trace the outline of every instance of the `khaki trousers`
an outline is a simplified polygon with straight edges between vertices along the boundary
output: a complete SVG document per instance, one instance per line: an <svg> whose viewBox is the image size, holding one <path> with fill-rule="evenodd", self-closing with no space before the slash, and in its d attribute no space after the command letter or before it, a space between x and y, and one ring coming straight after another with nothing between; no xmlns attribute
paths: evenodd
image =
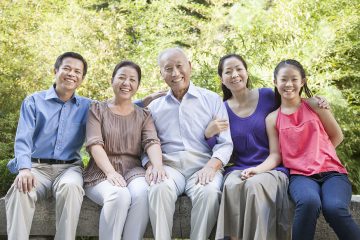
<svg viewBox="0 0 360 240"><path fill-rule="evenodd" d="M72 164L52 164L54 165L33 163L31 171L34 175L37 183L35 188L31 191L27 193L21 192L13 185L6 194L5 199L7 222L7 231L9 240L24 240L29 239L32 221L35 210L35 203L39 200L53 196L56 200L56 231L55 240L68 240L75 239L76 235L76 230L84 194L82 172L82 162L78 161Z"/></svg>
<svg viewBox="0 0 360 240"><path fill-rule="evenodd" d="M138 177L130 182L127 187L123 187L113 186L109 181L105 180L94 186L86 187L85 190L87 196L96 203L102 206L99 224L99 240L118 240L122 239L129 240L142 240L149 220L148 211L148 190L149 186L143 177Z"/></svg>
<svg viewBox="0 0 360 240"><path fill-rule="evenodd" d="M224 183L223 190L217 224L216 239L223 239L229 236L244 240L287 240L291 239L291 214L290 203L287 192L289 180L285 173L275 170L273 170L255 175L245 180L241 179L241 174L242 170L235 170L228 174Z"/></svg>
<svg viewBox="0 0 360 240"><path fill-rule="evenodd" d="M208 238L216 222L219 206L220 197L221 193L220 190L222 182L222 175L221 170L217 172L213 181L206 185L197 184L197 173L206 163L210 158L209 156L203 156L186 152L181 152L170 155L164 155L164 161L165 165L171 165L174 167L164 166L169 178L163 182L150 186L149 197L149 211L154 237L156 240L170 240L173 226L173 217L175 210L175 204L178 197L184 193L189 196L192 202L191 221L191 228L190 239L195 240L204 240ZM185 168L175 169L181 161L174 162L170 162L172 158L184 160L189 164L182 165ZM195 164L188 165L195 161ZM189 169L196 170L191 172ZM196 168L192 166L200 166Z"/></svg>

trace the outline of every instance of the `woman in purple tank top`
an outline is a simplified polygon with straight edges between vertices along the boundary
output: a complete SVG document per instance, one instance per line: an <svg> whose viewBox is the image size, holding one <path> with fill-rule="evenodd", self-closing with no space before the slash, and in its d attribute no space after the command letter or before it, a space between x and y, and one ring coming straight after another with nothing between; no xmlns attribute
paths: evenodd
<svg viewBox="0 0 360 240"><path fill-rule="evenodd" d="M229 165L225 167L225 179L217 225L216 240L225 238L250 240L259 239L289 239L291 229L289 212L289 202L287 192L288 182L287 169L279 165L281 161L280 155L274 151L271 139L268 140L265 124L265 117L275 109L275 100L273 91L269 88L249 89L250 81L248 76L246 63L241 56L234 54L221 57L218 68L218 73L221 79L225 105L229 115L229 124L234 145L234 150ZM205 132L205 137L209 139L209 145L211 146L212 137L227 127L227 122L217 119L210 123ZM271 170L263 172L265 168Z"/></svg>

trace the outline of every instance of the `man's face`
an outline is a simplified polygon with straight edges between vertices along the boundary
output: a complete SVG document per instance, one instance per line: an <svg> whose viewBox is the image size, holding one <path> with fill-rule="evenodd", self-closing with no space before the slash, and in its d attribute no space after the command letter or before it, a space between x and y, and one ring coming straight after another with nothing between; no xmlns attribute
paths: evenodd
<svg viewBox="0 0 360 240"><path fill-rule="evenodd" d="M82 61L78 59L70 57L66 57L68 58L64 58L58 70L55 70L55 76L56 90L63 93L71 91L74 92L78 86L82 83L84 66Z"/></svg>
<svg viewBox="0 0 360 240"><path fill-rule="evenodd" d="M161 57L159 61L160 68L161 74L167 85L171 88L174 93L182 92L188 88L190 83L191 66L185 55L182 52L174 50L170 50L164 53Z"/></svg>

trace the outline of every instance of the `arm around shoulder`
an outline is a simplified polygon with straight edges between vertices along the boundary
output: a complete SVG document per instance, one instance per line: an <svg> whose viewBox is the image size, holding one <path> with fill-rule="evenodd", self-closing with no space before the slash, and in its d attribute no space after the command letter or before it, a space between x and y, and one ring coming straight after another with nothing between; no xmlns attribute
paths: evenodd
<svg viewBox="0 0 360 240"><path fill-rule="evenodd" d="M318 100L314 98L308 98L310 99L306 99L306 101L309 105L317 114L322 123L324 128L330 139L330 140L334 146L335 147L336 147L343 141L344 137L341 129L335 118L331 112L331 111L327 109L321 108L318 105Z"/></svg>

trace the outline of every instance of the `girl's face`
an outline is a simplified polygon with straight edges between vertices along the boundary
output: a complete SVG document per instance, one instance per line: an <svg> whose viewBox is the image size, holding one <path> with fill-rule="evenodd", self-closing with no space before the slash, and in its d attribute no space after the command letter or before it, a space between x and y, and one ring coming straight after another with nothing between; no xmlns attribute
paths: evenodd
<svg viewBox="0 0 360 240"><path fill-rule="evenodd" d="M234 57L233 57L226 59L223 64L223 70L221 78L223 84L231 91L235 91L240 90L246 88L246 86L248 79L248 74L246 69L242 62L238 59Z"/></svg>
<svg viewBox="0 0 360 240"><path fill-rule="evenodd" d="M302 79L299 70L295 67L291 65L286 65L280 69L274 81L276 87L278 91L282 98L288 99L292 99L300 96L300 91L303 86L305 82L305 79Z"/></svg>
<svg viewBox="0 0 360 240"><path fill-rule="evenodd" d="M136 70L132 67L128 66L124 66L117 70L116 74L114 77L112 85L115 96L119 98L126 99L131 99L131 97L135 94L137 90L139 85L138 74Z"/></svg>

